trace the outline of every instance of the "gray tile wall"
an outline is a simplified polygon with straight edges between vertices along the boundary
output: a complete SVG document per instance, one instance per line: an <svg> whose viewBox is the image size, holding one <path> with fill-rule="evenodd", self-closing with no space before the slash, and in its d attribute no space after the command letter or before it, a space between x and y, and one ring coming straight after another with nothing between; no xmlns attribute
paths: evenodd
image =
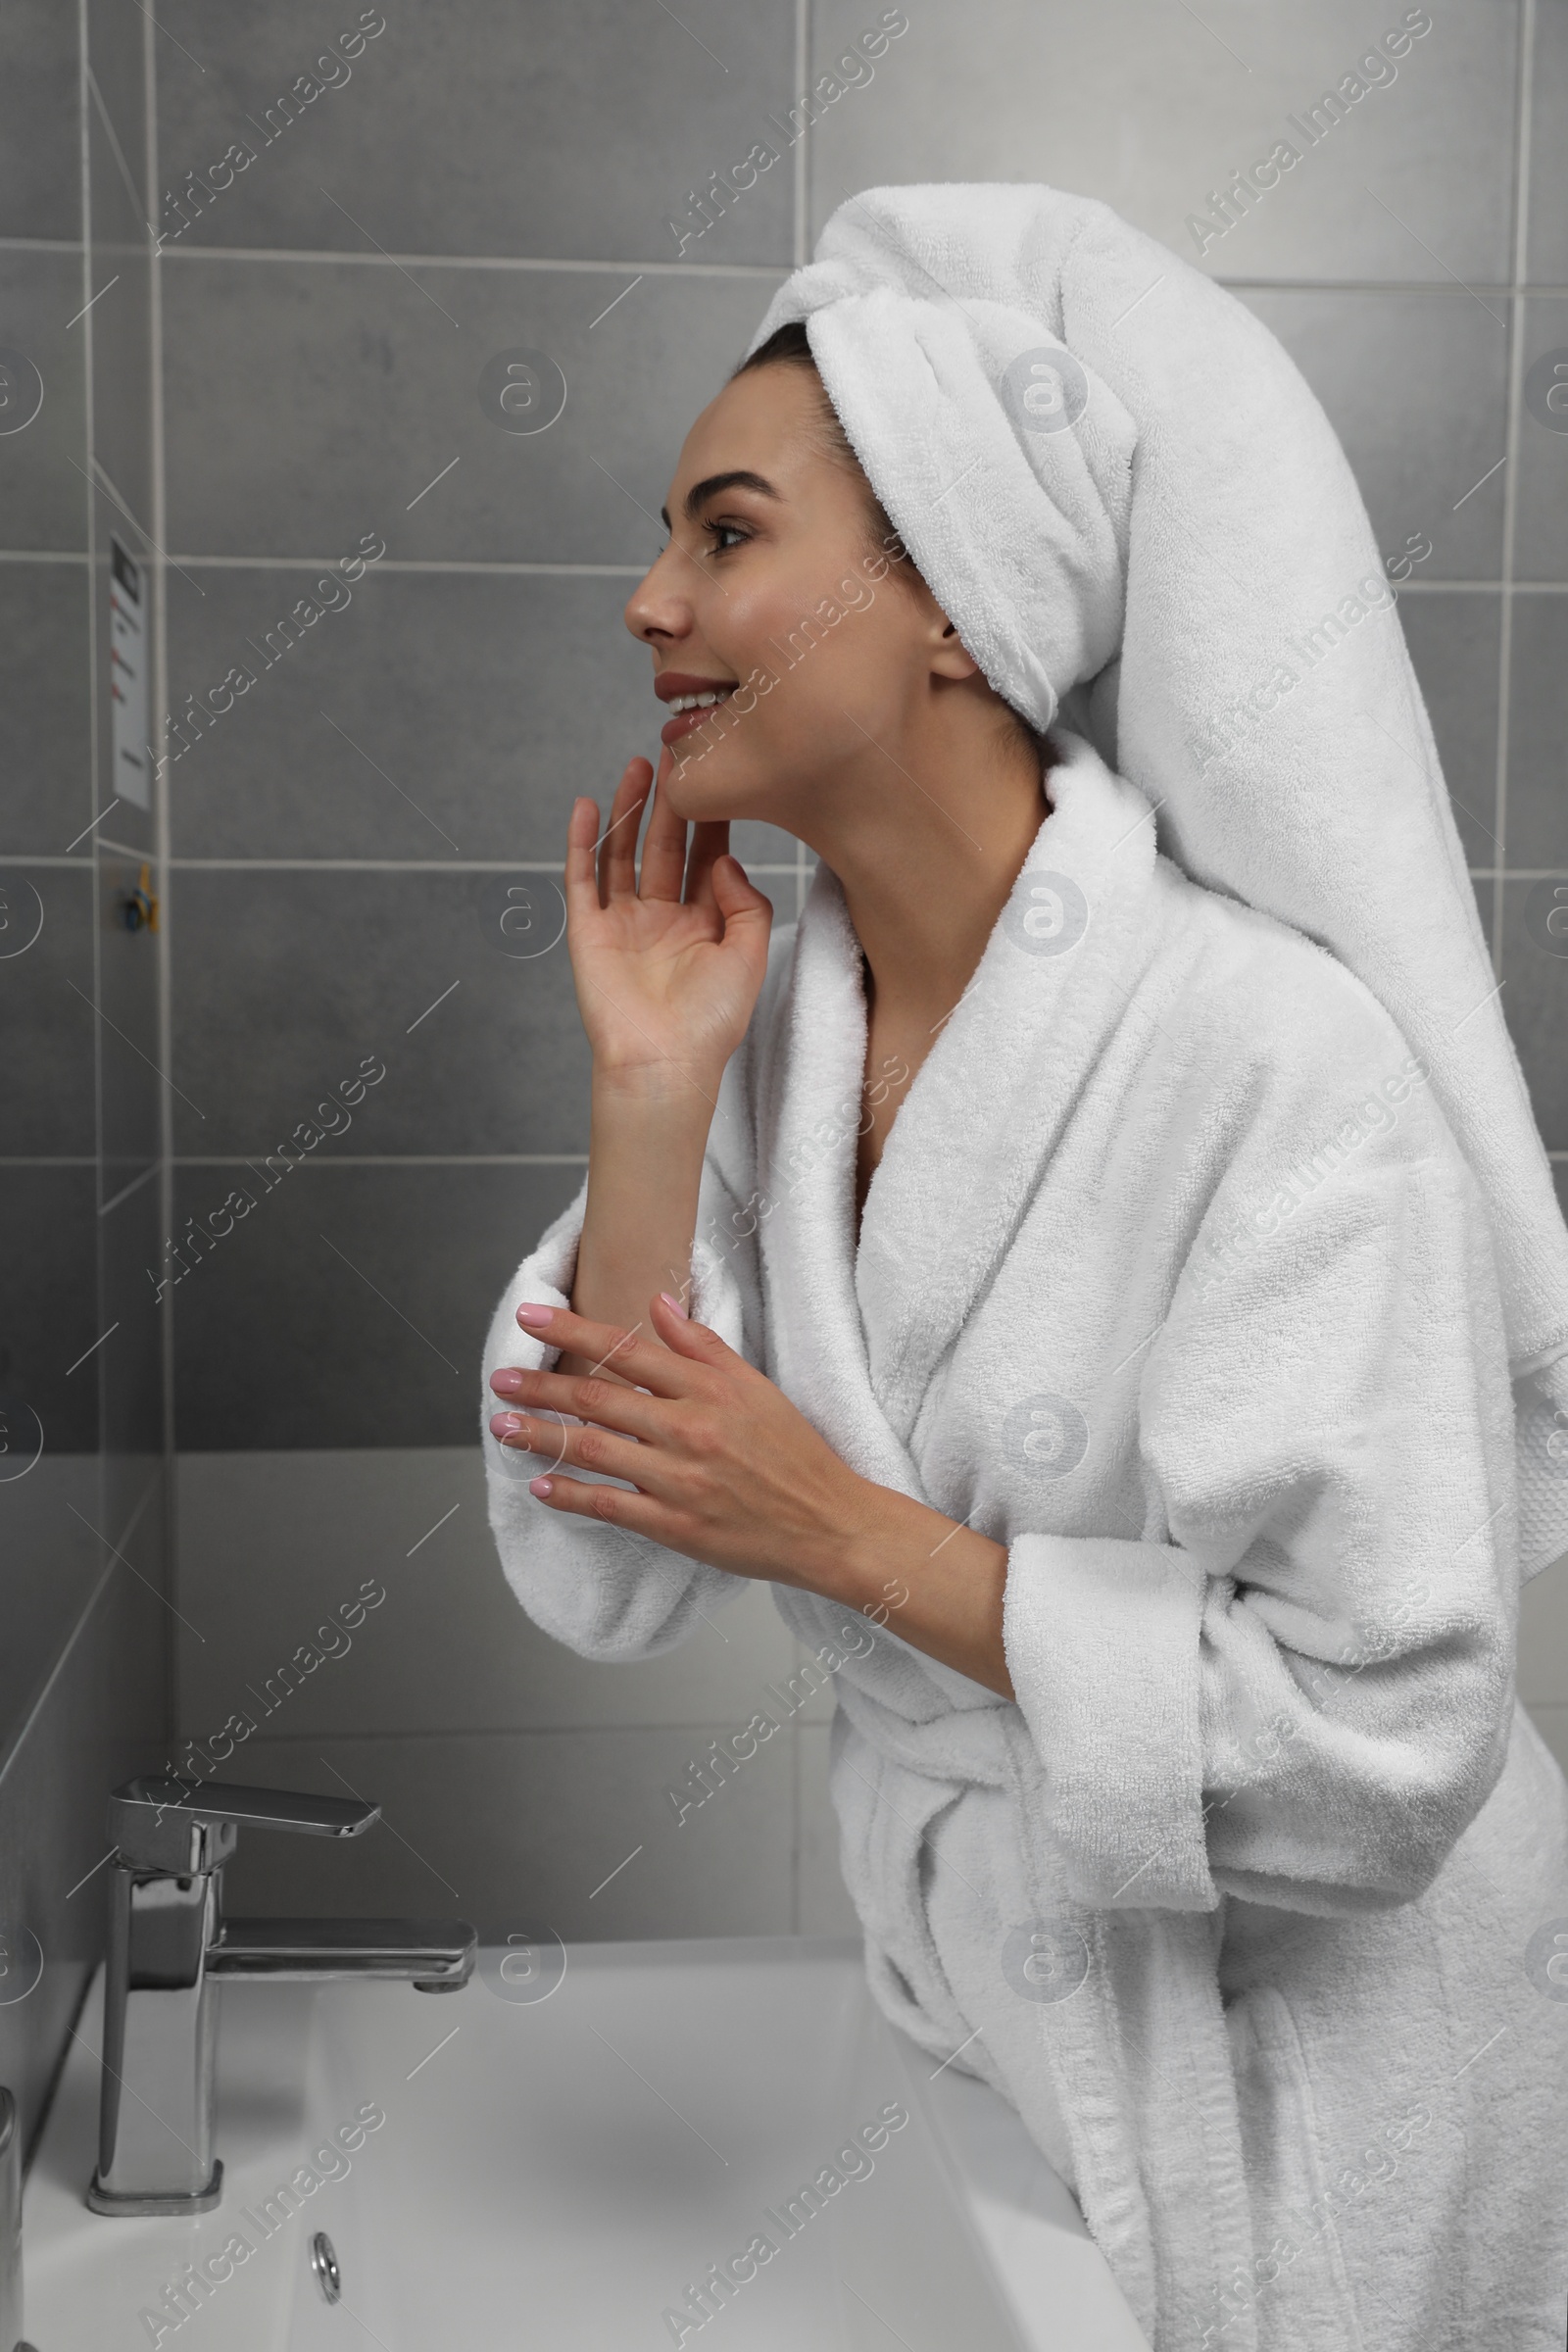
<svg viewBox="0 0 1568 2352"><path fill-rule="evenodd" d="M183 1454L180 1467L182 1770L219 1769L274 1786L352 1789L382 1803L383 1821L353 1845L254 1836L226 1871L231 1904L256 1911L448 1912L505 1931L544 1922L565 1939L706 1934L858 1932L838 1876L836 1828L825 1794L826 1695L805 1682L788 1690L802 1658L762 1587L746 1592L682 1647L656 1659L614 1666L588 1664L547 1639L518 1608L496 1565L476 1446ZM738 1730L761 1707L781 1728L705 1805L679 1818L666 1793L720 1733ZM380 1595L352 1631L342 1623L363 1584Z"/></svg>
<svg viewBox="0 0 1568 2352"><path fill-rule="evenodd" d="M514 880L535 893L544 937L570 796L607 797L626 756L654 740L641 656L618 629L681 430L839 198L880 180L1041 178L1102 197L1184 254L1211 189L1349 71L1399 14L1368 3L1091 11L1014 0L928 10L700 237L689 199L733 166L879 12L834 0L693 1L670 13L456 0L439 12L366 11L336 65L305 0L250 16L170 0L156 40L170 709L177 715L239 663L255 678L229 711L185 727L168 771L175 1234L193 1233L342 1071L374 1054L387 1073L344 1132L200 1253L172 1295L182 1505L181 1608L238 1642L223 1677L266 1662L313 1594L397 1559L397 1537L456 1480L439 1609L415 1582L320 1692L318 1717L262 1722L246 1750L258 1775L374 1783L395 1832L354 1857L260 1851L243 1864L257 1899L425 1903L431 1865L476 1909L543 1901L565 1933L814 1921L836 1902L820 1720L791 1727L789 1765L708 1825L723 1870L650 1841L640 1806L679 1742L743 1718L750 1679L783 1638L748 1600L749 1644L591 1674L541 1642L511 1604L478 1523L471 1367L503 1279L581 1175L587 1078L564 956L512 966L485 945L485 894ZM1559 1169L1568 1166L1567 962L1540 950L1523 915L1532 888L1568 868L1560 639L1568 621L1568 436L1525 386L1568 335L1568 191L1558 128L1568 76L1568 13L1557 0L1484 0L1443 13L1275 191L1202 257L1291 349L1342 433L1388 559L1419 548L1400 600L1535 1102ZM479 391L487 362L525 347L564 371L565 409L538 434L502 432ZM1568 1630L1552 1577L1531 1590L1531 1701L1568 1737ZM805 878L793 842L761 830L736 844L787 917ZM198 1738L225 1695L194 1649L183 1665L181 1730ZM653 1859L590 1894L597 1860L639 1843ZM328 568L384 541L385 552L343 592ZM52 547L48 484L21 512Z"/></svg>
<svg viewBox="0 0 1568 2352"><path fill-rule="evenodd" d="M18 2093L29 2141L103 1935L104 1800L113 1784L162 1758L168 1734L172 1616L165 1439L163 1321L144 1269L156 1259L166 1210L159 937L124 929L120 906L159 855L155 819L115 799L110 727L109 534L145 561L154 544L152 276L146 218L147 40L143 16L126 0L92 0L87 8L24 3L12 11L0 107L0 343L6 345L0 441L0 1018L7 1079L0 1128L0 2079ZM30 414L29 368L43 382L42 406Z"/></svg>

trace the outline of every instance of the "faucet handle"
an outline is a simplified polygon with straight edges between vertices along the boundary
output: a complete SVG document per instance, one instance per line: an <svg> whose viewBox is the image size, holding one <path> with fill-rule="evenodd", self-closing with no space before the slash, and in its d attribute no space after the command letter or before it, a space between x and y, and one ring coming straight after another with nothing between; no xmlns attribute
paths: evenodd
<svg viewBox="0 0 1568 2352"><path fill-rule="evenodd" d="M359 1835L379 1817L380 1806L358 1799L161 1776L137 1776L115 1789L109 1801L108 1833L121 1862L131 1867L188 1877L213 1870L234 1851L239 1827L264 1828L310 1835L341 1838Z"/></svg>

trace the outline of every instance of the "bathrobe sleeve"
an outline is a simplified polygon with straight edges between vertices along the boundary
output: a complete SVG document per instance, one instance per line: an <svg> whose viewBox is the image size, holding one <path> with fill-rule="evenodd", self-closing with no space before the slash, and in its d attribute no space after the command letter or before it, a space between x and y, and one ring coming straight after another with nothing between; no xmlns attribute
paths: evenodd
<svg viewBox="0 0 1568 2352"><path fill-rule="evenodd" d="M514 1310L524 1299L569 1307L587 1196L586 1176L574 1200L550 1225L512 1280L496 1310L485 1347L481 1418L490 1524L509 1584L525 1610L548 1633L583 1656L601 1660L636 1660L671 1647L752 1582L688 1558L630 1531L552 1511L528 1493L528 1481L551 1466L537 1455L502 1448L487 1427L497 1402L488 1380L503 1365L549 1370L561 1353L518 1326ZM747 1073L735 1057L726 1071L701 1178L689 1310L755 1365L762 1362L762 1313L749 1170L749 1125L741 1098ZM586 1483L625 1484L575 1466L568 1474Z"/></svg>
<svg viewBox="0 0 1568 2352"><path fill-rule="evenodd" d="M1395 1904L1421 1894L1498 1779L1511 1727L1517 1604L1512 1415L1501 1309L1481 1197L1418 1078L1393 1117L1375 1108L1336 1129L1334 1148L1302 1161L1340 1089L1307 1077L1261 1112L1209 1201L1140 1380L1136 1401L1147 1539L1024 1533L1010 1544L1003 1633L1013 1683L1040 1763L1040 1802L1074 1898L1096 1904L1210 1909L1224 1894L1331 1916Z"/></svg>

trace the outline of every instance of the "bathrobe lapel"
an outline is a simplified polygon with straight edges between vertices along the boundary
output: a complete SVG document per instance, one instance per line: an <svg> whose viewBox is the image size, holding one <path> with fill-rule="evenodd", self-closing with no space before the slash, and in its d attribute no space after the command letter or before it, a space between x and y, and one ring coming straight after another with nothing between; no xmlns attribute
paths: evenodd
<svg viewBox="0 0 1568 2352"><path fill-rule="evenodd" d="M1091 1070L1121 1019L1152 947L1151 926L1136 919L1154 862L1154 827L1149 803L1135 787L1114 776L1085 740L1066 738L1073 756L1051 773L1054 799L966 992L941 1029L899 1112L867 1195L857 1275L872 1385L893 1428L906 1440L934 1371L947 1354L1005 1250Z"/></svg>
<svg viewBox="0 0 1568 2352"><path fill-rule="evenodd" d="M769 1373L857 1473L880 1484L919 1496L919 1478L906 1448L881 1412L869 1381L865 1341L854 1286L856 1161L866 1034L866 1010L858 944L836 876L819 864L799 923L778 1015L764 1031L757 1075L755 1209L769 1297L775 1303L767 1334Z"/></svg>
<svg viewBox="0 0 1568 2352"><path fill-rule="evenodd" d="M1154 950L1153 925L1141 918L1153 875L1154 826L1147 798L1109 770L1087 741L1060 727L1053 739L1064 757L1050 778L1055 808L1044 819L967 990L936 1037L896 1116L866 1199L858 1250L855 1236L856 1137L862 1106L867 1015L857 941L837 875L819 864L801 918L782 1018L771 1030L778 1060L760 1085L759 1182L763 1189L762 1248L790 1304L787 1330L775 1334L781 1383L860 1473L917 1495L923 1491L907 1446L927 1388L1001 1258L1097 1056L1124 1017Z"/></svg>

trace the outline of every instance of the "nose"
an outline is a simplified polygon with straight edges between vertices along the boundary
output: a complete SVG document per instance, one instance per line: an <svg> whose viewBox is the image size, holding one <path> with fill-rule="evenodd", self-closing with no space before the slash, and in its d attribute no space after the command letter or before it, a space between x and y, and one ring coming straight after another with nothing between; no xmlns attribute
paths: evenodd
<svg viewBox="0 0 1568 2352"><path fill-rule="evenodd" d="M662 550L627 602L622 617L630 634L654 648L678 642L691 633L693 618L689 597L683 593L679 575L681 566L677 551L671 546Z"/></svg>

